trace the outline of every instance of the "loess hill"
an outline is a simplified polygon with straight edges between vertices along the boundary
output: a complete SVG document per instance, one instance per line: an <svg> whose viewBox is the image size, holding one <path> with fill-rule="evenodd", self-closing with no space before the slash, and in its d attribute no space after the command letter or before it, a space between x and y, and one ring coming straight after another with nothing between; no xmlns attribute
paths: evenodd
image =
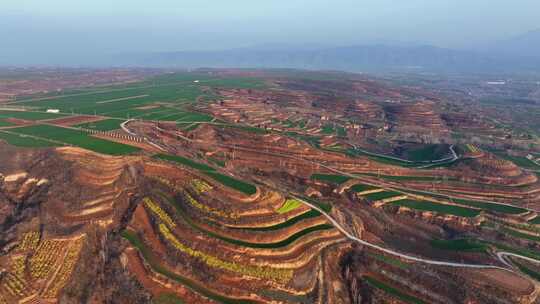
<svg viewBox="0 0 540 304"><path fill-rule="evenodd" d="M470 114L455 95L437 94L417 86L410 87L361 75L281 71L202 70L162 74L122 74L130 83L80 89L50 96L45 93L5 101L0 112L0 303L538 303L540 270L540 183L534 155L540 155L535 137L516 139L515 129L494 125L490 109L475 103L478 113ZM491 123L479 123L479 115Z"/></svg>

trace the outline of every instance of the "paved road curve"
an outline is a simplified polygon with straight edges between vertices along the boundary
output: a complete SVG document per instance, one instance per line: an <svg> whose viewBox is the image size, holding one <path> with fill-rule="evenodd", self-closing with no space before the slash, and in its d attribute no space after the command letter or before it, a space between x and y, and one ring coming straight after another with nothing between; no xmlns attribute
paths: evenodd
<svg viewBox="0 0 540 304"><path fill-rule="evenodd" d="M302 199L296 196L293 197L311 208L316 210L322 214L339 230L349 239L371 248L384 252L388 254L400 257L409 260L432 265L444 266L453 267L470 268L483 269L495 269L504 270L508 271L513 272L512 270L505 268L497 266L490 265L472 264L452 262L439 261L421 258L405 254L373 244L358 238L350 233L345 229L335 220L327 213L323 210L317 206ZM507 263L504 264L508 265Z"/></svg>
<svg viewBox="0 0 540 304"><path fill-rule="evenodd" d="M324 216L341 232L349 239L363 245L386 253L392 255L400 257L404 259L431 265L465 268L480 269L495 269L514 272L514 270L502 267L491 265L474 264L451 262L440 261L422 258L402 253L370 243L355 236L349 232L338 222L322 209L315 205L304 200L296 195L290 195L293 197L313 209L319 212ZM358 178L358 176L350 174L326 165L299 157L279 153L269 152L248 148L224 144L214 144L217 146L247 151L293 159L318 165L334 172L354 178ZM531 260L537 263L540 263L539 261L523 256L505 252L499 252L497 255L501 262L510 267L512 267L503 257L509 255L527 260ZM196 142L192 140L182 136L182 138L190 142Z"/></svg>

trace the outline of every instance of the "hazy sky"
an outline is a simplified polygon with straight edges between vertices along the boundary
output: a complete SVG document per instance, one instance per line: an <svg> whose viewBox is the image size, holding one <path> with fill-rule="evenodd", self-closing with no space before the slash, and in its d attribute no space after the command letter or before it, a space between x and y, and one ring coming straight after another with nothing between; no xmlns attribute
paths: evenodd
<svg viewBox="0 0 540 304"><path fill-rule="evenodd" d="M383 41L418 42L447 47L468 47L510 37L517 34L540 28L540 1L534 0L293 0L0 0L0 36L2 43L0 54L4 59L27 57L59 56L69 58L83 54L90 56L97 54L112 53L206 49L222 49L267 44L349 45Z"/></svg>

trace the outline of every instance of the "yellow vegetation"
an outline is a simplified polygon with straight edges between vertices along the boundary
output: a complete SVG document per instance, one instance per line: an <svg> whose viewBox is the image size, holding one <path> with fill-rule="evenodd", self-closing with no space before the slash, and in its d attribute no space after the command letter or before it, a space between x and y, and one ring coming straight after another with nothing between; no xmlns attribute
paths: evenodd
<svg viewBox="0 0 540 304"><path fill-rule="evenodd" d="M159 230L164 237L178 250L193 257L199 258L201 260L209 266L233 272L252 277L268 280L272 280L280 283L285 284L290 280L293 274L293 269L280 269L268 267L257 266L253 266L231 262L221 260L221 259L193 249L183 244L174 236L166 225L160 223Z"/></svg>
<svg viewBox="0 0 540 304"><path fill-rule="evenodd" d="M169 215L158 205L149 198L144 198L143 201L146 206L154 213L165 223L171 228L177 227L176 226L176 225Z"/></svg>
<svg viewBox="0 0 540 304"><path fill-rule="evenodd" d="M475 145L470 144L466 144L466 146L472 153L476 153L480 151L479 150Z"/></svg>
<svg viewBox="0 0 540 304"><path fill-rule="evenodd" d="M238 217L234 214L229 214L222 211L207 206L201 203L191 196L189 193L185 192L184 194L189 203L196 208L205 212L217 215L221 217L236 218Z"/></svg>
<svg viewBox="0 0 540 304"><path fill-rule="evenodd" d="M204 193L212 189L213 189L212 186L205 182L205 181L197 179L193 179L195 180L192 180L191 184L196 193L199 194Z"/></svg>
<svg viewBox="0 0 540 304"><path fill-rule="evenodd" d="M16 251L22 251L31 250L35 249L39 241L39 236L40 238L39 232L29 232L25 233L22 240L17 247Z"/></svg>
<svg viewBox="0 0 540 304"><path fill-rule="evenodd" d="M54 265L60 253L64 248L64 246L67 241L61 240L45 240L39 244L35 253L30 259L30 271L33 278L45 278L53 268Z"/></svg>
<svg viewBox="0 0 540 304"><path fill-rule="evenodd" d="M43 295L46 298L55 298L60 290L66 285L74 269L84 242L84 237L79 238L79 239L72 241L65 258L59 270L51 283L44 292Z"/></svg>
<svg viewBox="0 0 540 304"><path fill-rule="evenodd" d="M177 191L182 191L183 189L183 188L178 186L174 183L167 179L157 176L156 177L152 177L152 178L173 189Z"/></svg>

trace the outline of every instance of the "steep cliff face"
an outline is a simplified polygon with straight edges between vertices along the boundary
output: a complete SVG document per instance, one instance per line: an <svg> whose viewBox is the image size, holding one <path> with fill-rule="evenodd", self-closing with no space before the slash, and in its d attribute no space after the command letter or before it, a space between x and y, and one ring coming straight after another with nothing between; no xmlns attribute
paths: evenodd
<svg viewBox="0 0 540 304"><path fill-rule="evenodd" d="M135 200L139 173L133 160L109 158L77 149L70 148L37 150L23 150L1 145L0 158L13 160L0 163L0 245L3 253L0 259L0 300L9 303L16 303L22 299L68 303L84 303L94 298L96 303L115 302L114 294L123 294L124 299L145 299L144 294L138 295L137 285L130 280L129 275L122 277L122 268L118 263L119 231L125 226ZM104 291L114 290L113 295Z"/></svg>

